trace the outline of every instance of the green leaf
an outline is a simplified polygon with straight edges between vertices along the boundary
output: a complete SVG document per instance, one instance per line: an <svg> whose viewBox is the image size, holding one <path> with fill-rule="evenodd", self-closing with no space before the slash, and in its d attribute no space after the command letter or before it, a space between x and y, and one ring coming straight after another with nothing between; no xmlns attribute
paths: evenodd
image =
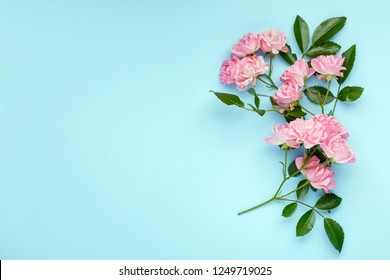
<svg viewBox="0 0 390 280"><path fill-rule="evenodd" d="M297 172L298 170L297 166L296 168L295 160L293 160L290 164L288 168L288 173L289 175L294 177L298 176L300 172ZM296 175L293 175L294 174Z"/></svg>
<svg viewBox="0 0 390 280"><path fill-rule="evenodd" d="M326 88L319 86L312 86L314 87L309 87L309 89L305 89L304 92L308 99L312 102L318 104L323 104L324 102L325 101L325 104L333 101L335 98L335 97L330 90L327 97L326 100L325 99L327 90ZM310 93L309 91L310 89Z"/></svg>
<svg viewBox="0 0 390 280"><path fill-rule="evenodd" d="M296 106L293 110L289 111L288 111L287 115L297 118L306 116L306 114L303 110L302 112L302 108L298 106Z"/></svg>
<svg viewBox="0 0 390 280"><path fill-rule="evenodd" d="M313 34L312 41L312 45L317 45L321 43L326 41L332 37L342 29L346 22L346 17L337 17L333 18L330 18L322 22L315 30Z"/></svg>
<svg viewBox="0 0 390 280"><path fill-rule="evenodd" d="M260 100L258 96L257 95L256 93L254 96L254 102L257 109L259 109L260 104Z"/></svg>
<svg viewBox="0 0 390 280"><path fill-rule="evenodd" d="M355 61L356 53L356 45L354 45L352 46L342 54L342 56L344 59L343 66L347 69L343 71L343 77L339 77L337 81L338 81L339 84L341 84L346 80L350 73L353 67Z"/></svg>
<svg viewBox="0 0 390 280"><path fill-rule="evenodd" d="M310 187L313 192L317 192L319 190L315 188L314 188L311 184Z"/></svg>
<svg viewBox="0 0 390 280"><path fill-rule="evenodd" d="M284 207L283 211L282 212L282 216L284 217L288 217L292 216L295 212L297 208L298 204L296 203L291 203Z"/></svg>
<svg viewBox="0 0 390 280"><path fill-rule="evenodd" d="M328 158L323 151L317 149L314 153L313 155L315 155L319 158L321 163L322 163L328 160Z"/></svg>
<svg viewBox="0 0 390 280"><path fill-rule="evenodd" d="M244 102L242 102L238 96L232 94L224 93L217 92L211 91L212 92L224 103L227 105L235 105L239 107L244 108L245 107Z"/></svg>
<svg viewBox="0 0 390 280"><path fill-rule="evenodd" d="M256 92L254 88L249 88L247 91L250 95L255 96L256 94Z"/></svg>
<svg viewBox="0 0 390 280"><path fill-rule="evenodd" d="M307 56L312 58L317 57L321 55L332 55L338 53L341 48L341 46L336 43L328 41L320 44L314 46L314 45L309 48L305 54Z"/></svg>
<svg viewBox="0 0 390 280"><path fill-rule="evenodd" d="M336 195L332 193L327 193L319 199L316 203L314 207L315 207L322 210L328 210L333 209L337 207L341 204L342 198L341 198Z"/></svg>
<svg viewBox="0 0 390 280"><path fill-rule="evenodd" d="M263 116L265 114L265 110L261 110L254 107L253 105L249 104L248 104L252 109L254 111L260 115L261 116Z"/></svg>
<svg viewBox="0 0 390 280"><path fill-rule="evenodd" d="M350 102L355 101L360 98L364 90L364 88L355 86L347 86L342 89L339 94L338 97L339 100L345 102Z"/></svg>
<svg viewBox="0 0 390 280"><path fill-rule="evenodd" d="M341 226L335 221L329 218L325 218L324 221L324 227L329 240L334 247L338 252L341 252L343 246L344 238L344 232Z"/></svg>
<svg viewBox="0 0 390 280"><path fill-rule="evenodd" d="M303 236L310 232L312 229L314 225L316 217L315 212L312 208L311 210L307 211L299 220L296 227L296 236Z"/></svg>
<svg viewBox="0 0 390 280"><path fill-rule="evenodd" d="M297 198L300 199L304 198L308 192L309 191L309 187L310 185L308 180L306 179L301 181L300 181L297 186L298 190L296 192ZM304 187L300 187L303 185L305 185Z"/></svg>
<svg viewBox="0 0 390 280"><path fill-rule="evenodd" d="M289 64L291 65L294 64L294 63L297 59L297 55L291 52L291 48L287 43L286 45L288 48L288 52L279 52L279 53L282 58L283 59Z"/></svg>
<svg viewBox="0 0 390 280"><path fill-rule="evenodd" d="M302 53L306 50L309 44L310 34L308 25L304 19L298 15L297 14L296 21L295 19L293 30L294 28L294 33L298 46Z"/></svg>

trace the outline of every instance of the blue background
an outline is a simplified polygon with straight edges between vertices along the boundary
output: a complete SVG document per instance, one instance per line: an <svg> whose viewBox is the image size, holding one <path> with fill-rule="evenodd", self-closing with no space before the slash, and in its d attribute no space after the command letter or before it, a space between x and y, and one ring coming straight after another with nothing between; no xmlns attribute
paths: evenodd
<svg viewBox="0 0 390 280"><path fill-rule="evenodd" d="M0 1L0 259L390 259L389 155L388 81L389 18L387 1L327 1L319 5L312 1L242 1L30 1ZM271 134L271 126L282 121L276 114L260 119L257 115L221 104L209 90L237 92L234 88L221 85L218 79L220 65L230 54L229 49L244 33L272 28L285 29L292 48L297 51L291 26L297 13L307 20L312 32L321 21L333 16L348 16L347 25L334 39L346 49L356 42L358 53L354 69L345 84L365 86L364 96L355 104L339 104L336 115L350 131L350 143L356 151L357 164L336 166L337 194L343 198L342 206L328 215L341 223L346 233L343 253L337 253L327 240L320 217L311 233L301 238L295 238L295 225L299 215L286 219L280 216L284 203L276 203L239 217L237 212L270 198L281 180L280 163L284 154L276 147L264 144L263 139ZM286 65L278 60L279 68L274 80ZM298 215L307 210L300 208Z"/></svg>

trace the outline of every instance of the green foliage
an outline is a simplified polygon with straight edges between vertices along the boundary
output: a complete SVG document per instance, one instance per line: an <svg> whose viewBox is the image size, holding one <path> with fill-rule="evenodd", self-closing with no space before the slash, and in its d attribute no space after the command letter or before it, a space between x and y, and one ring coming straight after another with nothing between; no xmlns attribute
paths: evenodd
<svg viewBox="0 0 390 280"><path fill-rule="evenodd" d="M312 41L312 45L318 45L326 41L332 37L336 34L342 29L346 22L346 17L333 17L335 18L330 18L322 22L315 30L313 34Z"/></svg>
<svg viewBox="0 0 390 280"><path fill-rule="evenodd" d="M299 175L300 173L299 171L298 173L298 168L296 167L295 160L293 160L290 164L288 168L288 174L291 176L295 177Z"/></svg>
<svg viewBox="0 0 390 280"><path fill-rule="evenodd" d="M306 50L309 44L310 36L309 28L308 25L304 19L298 15L297 15L293 28L294 29L294 33L298 46L302 53Z"/></svg>
<svg viewBox="0 0 390 280"><path fill-rule="evenodd" d="M342 54L342 56L344 59L343 66L347 69L343 71L343 77L338 77L338 83L341 84L346 80L350 73L353 67L355 61L356 53L356 45L354 45L352 46Z"/></svg>
<svg viewBox="0 0 390 280"><path fill-rule="evenodd" d="M308 211L299 219L299 220L296 227L296 236L303 236L310 232L312 229L315 223L316 217L315 211L312 209Z"/></svg>
<svg viewBox="0 0 390 280"><path fill-rule="evenodd" d="M326 96L327 90L326 88L319 86L315 86L311 87L308 87L310 88L304 90L304 92L308 99L312 102L321 105L319 104L324 104L324 100L325 102L325 104L333 101L335 98L335 97L330 90L327 97ZM325 96L326 97L326 101L325 98Z"/></svg>
<svg viewBox="0 0 390 280"><path fill-rule="evenodd" d="M284 217L288 217L292 216L295 212L297 208L298 204L295 202L296 203L287 204L289 205L285 206L282 212L282 216Z"/></svg>
<svg viewBox="0 0 390 280"><path fill-rule="evenodd" d="M319 199L316 203L314 207L315 207L322 210L329 210L333 209L337 207L341 204L342 198L341 198L336 195L332 193L327 193Z"/></svg>
<svg viewBox="0 0 390 280"><path fill-rule="evenodd" d="M360 98L364 90L364 88L355 86L347 86L342 89L339 94L338 97L339 100L345 102L351 102L355 101Z"/></svg>
<svg viewBox="0 0 390 280"><path fill-rule="evenodd" d="M338 53L341 48L341 46L336 43L328 41L327 42L319 43L321 44L311 46L307 51L305 54L307 56L313 58L322 55L333 55Z"/></svg>
<svg viewBox="0 0 390 280"><path fill-rule="evenodd" d="M297 188L296 195L298 199L301 199L305 197L309 190L309 186L310 186L309 182L306 178L305 180L302 180L298 183Z"/></svg>
<svg viewBox="0 0 390 280"><path fill-rule="evenodd" d="M344 238L344 232L341 226L335 221L329 218L325 218L324 221L324 228L329 240L334 247L338 252L341 252L343 246Z"/></svg>
<svg viewBox="0 0 390 280"><path fill-rule="evenodd" d="M292 65L297 59L297 55L291 52L291 48L287 43L286 45L288 48L288 52L284 53L285 52L281 52L279 53L282 59L286 61L288 64Z"/></svg>
<svg viewBox="0 0 390 280"><path fill-rule="evenodd" d="M227 93L223 93L211 91L212 92L224 103L227 105L235 105L244 109L245 105L238 96L231 94Z"/></svg>

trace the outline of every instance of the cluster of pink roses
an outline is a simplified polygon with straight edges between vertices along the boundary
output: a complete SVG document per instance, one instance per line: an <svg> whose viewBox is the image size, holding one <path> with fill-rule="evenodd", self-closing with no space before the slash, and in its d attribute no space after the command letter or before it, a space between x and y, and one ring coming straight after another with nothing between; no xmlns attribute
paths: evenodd
<svg viewBox="0 0 390 280"><path fill-rule="evenodd" d="M305 80L306 80L315 73L318 73L317 77L322 80L326 79L329 80L336 76L340 77L344 76L341 70L346 70L343 66L344 58L340 55L336 56L332 55L325 56L323 55L311 60L312 68L309 68L308 63L304 60L297 60L289 67L285 70L280 79L284 83L278 89L272 98L281 108L287 108L294 104L295 101L299 100L302 96L302 90L305 84Z"/></svg>
<svg viewBox="0 0 390 280"><path fill-rule="evenodd" d="M284 32L279 30L270 30L260 33L248 33L241 38L237 44L233 45L231 49L232 53L230 60L225 60L222 65L220 71L220 79L223 84L236 84L238 91L244 91L251 82L255 86L257 77L264 74L268 70L269 66L264 60L264 57L256 55L257 51L268 53L277 54L280 52L287 52L288 50L286 43L286 36Z"/></svg>
<svg viewBox="0 0 390 280"><path fill-rule="evenodd" d="M310 149L318 145L326 156L330 162L337 163L351 163L355 162L355 157L354 152L347 142L349 135L347 131L334 116L330 116L323 114L318 114L309 119L298 119L286 124L279 124L272 128L274 135L265 139L266 143L277 145L281 145L285 148L299 148L302 144L306 149ZM307 163L303 166L305 159L301 157L296 158L296 165L298 169L302 168L301 172L311 183L314 188L322 189L326 192L335 187L334 174L331 168L324 164L320 164L318 157L314 156L309 159Z"/></svg>

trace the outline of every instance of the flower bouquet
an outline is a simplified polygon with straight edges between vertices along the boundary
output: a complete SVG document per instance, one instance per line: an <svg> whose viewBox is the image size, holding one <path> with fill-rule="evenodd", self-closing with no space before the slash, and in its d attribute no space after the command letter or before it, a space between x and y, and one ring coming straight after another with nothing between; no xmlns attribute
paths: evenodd
<svg viewBox="0 0 390 280"><path fill-rule="evenodd" d="M272 113L280 116L285 122L278 124L272 128L273 135L265 139L266 143L278 146L284 153L282 165L282 180L273 196L266 201L239 213L241 215L275 201L283 201L287 203L282 212L282 216L289 217L294 214L298 206L308 208L306 212L299 218L296 227L296 236L304 236L312 230L318 215L323 219L324 229L329 240L336 250L341 252L344 240L344 232L339 223L327 216L332 210L340 205L342 199L333 192L336 187L335 174L332 168L334 164L355 163L355 153L347 142L349 134L346 128L336 119L335 114L338 102L351 102L359 99L364 89L356 86L343 86L353 67L356 53L356 44L340 54L341 45L329 40L345 26L346 17L337 17L324 20L314 31L310 39L309 26L302 17L297 16L293 26L296 43L302 54L300 60L287 43L284 31L273 29L258 33L248 33L231 47L232 54L230 59L224 61L220 70L220 81L225 84L235 84L240 92L247 91L253 98L253 103L246 106L238 95L211 91L225 104L232 105L257 114L262 117ZM280 77L280 83L275 82L272 76L275 57L279 56L289 65ZM290 179L299 176L303 177L293 190L284 192L283 188ZM311 205L304 201L306 196L311 191L321 193L315 204ZM318 113L302 104L301 99L305 97L317 107ZM300 156L289 161L289 155L293 149L299 149ZM260 92L261 86L273 92L272 96ZM264 106L263 100L268 101L270 105ZM316 81L318 85L307 85Z"/></svg>

